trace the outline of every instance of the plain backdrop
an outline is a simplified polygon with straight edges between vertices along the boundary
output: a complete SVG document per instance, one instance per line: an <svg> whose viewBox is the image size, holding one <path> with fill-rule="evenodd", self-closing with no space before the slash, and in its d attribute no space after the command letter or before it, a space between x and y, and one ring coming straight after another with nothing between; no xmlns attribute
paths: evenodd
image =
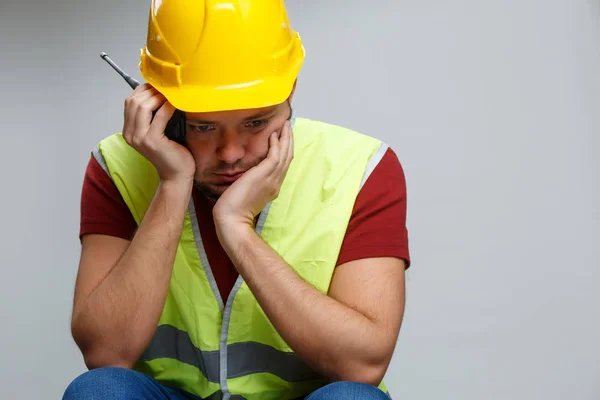
<svg viewBox="0 0 600 400"><path fill-rule="evenodd" d="M406 315L396 351L386 379L394 399L600 399L600 161L600 2L596 0L379 0L287 0L292 26L302 34L307 52L295 100L297 115L339 124L382 139L395 149L406 171L408 186L408 224L413 264L408 274ZM1 165L0 292L0 399L59 399L68 383L86 369L68 330L72 296L79 255L79 203L83 175L91 150L101 138L121 130L123 101L130 89L98 56L103 50L138 79L139 51L145 40L149 1L0 0L0 161Z"/></svg>

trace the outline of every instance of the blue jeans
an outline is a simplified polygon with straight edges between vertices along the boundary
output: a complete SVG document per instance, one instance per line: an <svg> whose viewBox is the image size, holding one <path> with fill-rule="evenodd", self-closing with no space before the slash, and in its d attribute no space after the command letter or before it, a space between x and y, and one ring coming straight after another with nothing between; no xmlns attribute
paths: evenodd
<svg viewBox="0 0 600 400"><path fill-rule="evenodd" d="M74 380L68 387L63 396L63 400L200 400L199 398L179 389L162 385L147 375L134 371L122 368L101 368L84 373ZM389 400L388 396L376 387L364 384L351 382L336 382L320 388L308 396L305 400Z"/></svg>

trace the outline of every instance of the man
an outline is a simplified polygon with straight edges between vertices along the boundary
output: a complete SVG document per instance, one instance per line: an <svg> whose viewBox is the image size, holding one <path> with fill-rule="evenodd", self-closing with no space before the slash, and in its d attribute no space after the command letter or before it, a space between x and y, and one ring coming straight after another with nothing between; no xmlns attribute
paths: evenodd
<svg viewBox="0 0 600 400"><path fill-rule="evenodd" d="M140 68L147 83L136 88L125 100L123 133L102 140L89 162L83 186L81 209L82 251L74 298L72 333L90 370L73 381L66 390L64 399L372 399L387 398L383 378L393 353L404 313L404 274L410 263L406 227L406 194L403 170L393 151L376 139L330 124L292 117L292 99L305 52L299 37L292 29L282 0L246 1L222 0L152 1L147 43L142 52ZM185 113L186 130L182 141L163 133L175 111Z"/></svg>

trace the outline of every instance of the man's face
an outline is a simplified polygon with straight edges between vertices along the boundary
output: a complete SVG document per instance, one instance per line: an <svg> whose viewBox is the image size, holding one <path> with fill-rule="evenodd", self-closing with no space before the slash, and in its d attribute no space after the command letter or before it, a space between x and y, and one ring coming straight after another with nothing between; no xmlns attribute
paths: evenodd
<svg viewBox="0 0 600 400"><path fill-rule="evenodd" d="M280 134L286 121L291 116L291 107L289 101L274 106L255 109L226 111L205 113L186 113L187 127L186 145L194 157L196 164L195 185L207 197L212 200L217 200L222 193L237 179L246 171L259 163L266 158L269 147L268 141L271 133L276 132Z"/></svg>

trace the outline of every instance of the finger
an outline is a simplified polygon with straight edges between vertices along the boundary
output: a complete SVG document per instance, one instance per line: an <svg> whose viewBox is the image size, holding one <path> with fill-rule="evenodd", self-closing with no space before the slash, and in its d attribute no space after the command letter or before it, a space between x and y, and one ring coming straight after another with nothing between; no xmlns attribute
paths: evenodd
<svg viewBox="0 0 600 400"><path fill-rule="evenodd" d="M283 168L287 162L288 152L289 141L290 137L288 128L287 121L282 128L279 146L280 154L280 159L278 164L278 168Z"/></svg>
<svg viewBox="0 0 600 400"><path fill-rule="evenodd" d="M269 174L277 168L281 156L280 151L279 141L277 131L271 134L269 142L269 150L267 155L267 159L269 162Z"/></svg>
<svg viewBox="0 0 600 400"><path fill-rule="evenodd" d="M133 94L138 94L153 88L149 83L145 83L138 86L133 90Z"/></svg>
<svg viewBox="0 0 600 400"><path fill-rule="evenodd" d="M141 143L149 133L156 117L153 118L152 113L163 105L166 100L162 94L158 93L143 101L137 108L135 119L135 125L132 140L137 143ZM156 123L160 126L163 125L161 120ZM166 125L165 121L162 131Z"/></svg>
<svg viewBox="0 0 600 400"><path fill-rule="evenodd" d="M290 137L289 141L288 152L287 165L286 169L290 165L294 157L294 135L293 131L291 127L291 122L288 121L289 137Z"/></svg>
<svg viewBox="0 0 600 400"><path fill-rule="evenodd" d="M286 138L287 136L285 148L282 141L281 151L285 153L285 157L284 160L279 167L278 176L280 186L283 182L293 158L293 133L291 129L291 125L288 120L284 128Z"/></svg>
<svg viewBox="0 0 600 400"><path fill-rule="evenodd" d="M163 137L164 133L167 125L170 119L173 115L176 109L172 104L164 99L164 102L156 112L149 129L148 134L148 141L157 141Z"/></svg>
<svg viewBox="0 0 600 400"><path fill-rule="evenodd" d="M123 135L126 140L130 140L134 134L136 130L136 120L139 106L153 96L157 92L154 90L147 90L130 96L125 100L124 113L124 124Z"/></svg>
<svg viewBox="0 0 600 400"><path fill-rule="evenodd" d="M150 96L154 94L159 93L155 88L148 84L138 86L131 94L130 97L135 98L136 98L142 95L150 95Z"/></svg>
<svg viewBox="0 0 600 400"><path fill-rule="evenodd" d="M164 104L166 100L164 96L159 93L155 93L157 94L147 96L149 97L142 99L141 98L139 103L136 108L136 115L135 119L136 127L138 126L146 131L147 131L149 127L153 120L153 113L157 110ZM137 133L138 129L136 129Z"/></svg>

